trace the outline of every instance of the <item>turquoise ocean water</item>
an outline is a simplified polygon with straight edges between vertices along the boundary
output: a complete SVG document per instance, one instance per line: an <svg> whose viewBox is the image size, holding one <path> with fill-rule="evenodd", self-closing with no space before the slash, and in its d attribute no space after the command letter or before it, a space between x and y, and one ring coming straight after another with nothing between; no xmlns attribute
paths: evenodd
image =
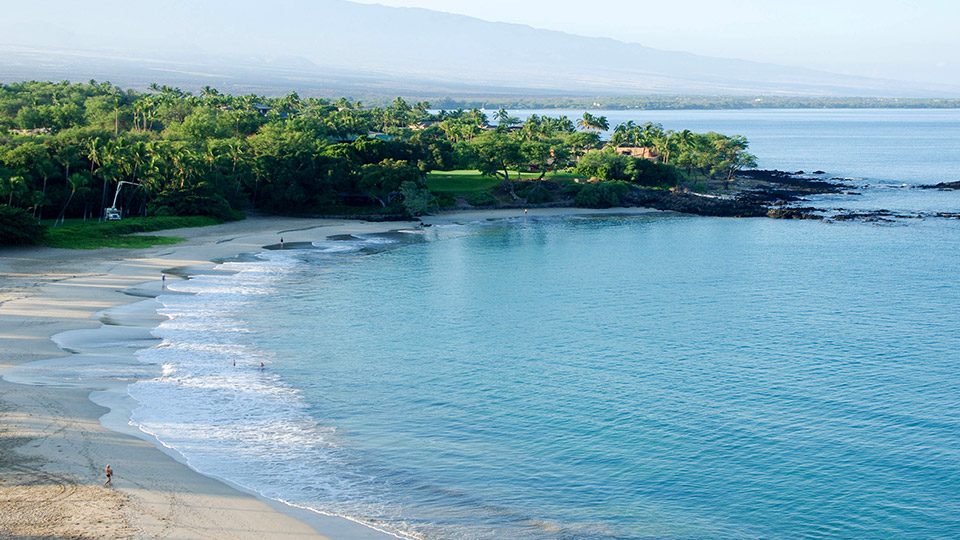
<svg viewBox="0 0 960 540"><path fill-rule="evenodd" d="M204 276L170 286L198 294L161 297L170 320L157 330L165 345L139 352L142 361L163 364L164 376L132 385L129 393L141 403L132 421L184 455L192 467L295 505L354 518L405 537L471 539L755 538L944 538L960 536L960 285L960 220L908 220L892 224L803 222L668 215L655 217L547 218L461 224L333 241L318 237L312 249L262 253L251 262L228 263L237 273L230 277ZM956 179L960 157L960 111L724 111L636 114L634 120L746 135L765 168L816 170L851 179L862 196L817 199L816 204L960 211L960 196L910 186ZM882 153L896 131L901 153L914 156L935 143L940 162L927 155L919 172L913 160ZM818 132L833 140L812 154L808 147Z"/></svg>

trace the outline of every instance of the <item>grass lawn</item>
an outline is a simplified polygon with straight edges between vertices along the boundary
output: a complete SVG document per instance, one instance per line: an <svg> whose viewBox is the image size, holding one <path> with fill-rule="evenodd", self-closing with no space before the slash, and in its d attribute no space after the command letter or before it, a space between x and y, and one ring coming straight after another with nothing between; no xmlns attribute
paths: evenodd
<svg viewBox="0 0 960 540"><path fill-rule="evenodd" d="M427 174L427 185L430 190L437 193L463 194L467 193L487 191L501 183L500 178L484 176L476 170L455 170L453 171L433 171ZM570 180L583 177L570 172L548 172L544 178L554 180ZM522 172L518 178L525 180L535 179L539 177L539 173ZM517 180L517 171L510 171L511 179Z"/></svg>
<svg viewBox="0 0 960 540"><path fill-rule="evenodd" d="M130 218L119 221L100 222L89 220L84 224L79 220L67 220L65 224L54 228L49 228L42 244L51 247L71 249L95 249L104 247L121 248L140 248L179 243L185 239L177 237L137 235L138 233L181 228L206 226L222 223L218 219L200 216L191 217L162 217Z"/></svg>
<svg viewBox="0 0 960 540"><path fill-rule="evenodd" d="M434 192L441 193L466 193L487 191L501 183L499 178L484 176L475 170L456 170L454 171L435 171L428 173L426 182L429 189Z"/></svg>

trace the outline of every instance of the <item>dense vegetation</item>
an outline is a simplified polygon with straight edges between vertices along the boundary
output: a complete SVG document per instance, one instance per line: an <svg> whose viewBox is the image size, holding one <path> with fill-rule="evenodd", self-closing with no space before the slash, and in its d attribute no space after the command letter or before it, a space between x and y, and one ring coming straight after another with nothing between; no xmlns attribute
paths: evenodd
<svg viewBox="0 0 960 540"><path fill-rule="evenodd" d="M38 222L27 211L5 205L0 205L0 245L35 244L44 239L45 232Z"/></svg>
<svg viewBox="0 0 960 540"><path fill-rule="evenodd" d="M34 82L0 85L0 202L9 208L0 215L16 234L3 235L3 243L36 242L43 231L27 230L23 217L63 224L66 219L101 220L104 208L116 205L124 217L203 215L222 220L240 218L239 210L251 209L288 214L419 214L452 202L451 195L429 189L426 179L431 171L475 170L496 181L502 200L481 189L473 199L479 204L551 202L558 193L552 183L562 169L587 178L669 188L690 177L729 178L736 170L753 162L743 139L716 134L672 133L654 124L617 126L606 146L599 134L609 129L606 119L586 113L578 120L532 116L522 123L502 108L493 115L494 127L481 109L430 112L427 102L409 104L399 97L388 106L371 108L345 100L302 99L295 93L280 97L223 95L207 86L198 97L175 88L153 85L147 94L92 81L88 84ZM608 187L594 204L592 196L566 192L592 205L613 203L620 188ZM617 147L644 147L644 159L623 154Z"/></svg>

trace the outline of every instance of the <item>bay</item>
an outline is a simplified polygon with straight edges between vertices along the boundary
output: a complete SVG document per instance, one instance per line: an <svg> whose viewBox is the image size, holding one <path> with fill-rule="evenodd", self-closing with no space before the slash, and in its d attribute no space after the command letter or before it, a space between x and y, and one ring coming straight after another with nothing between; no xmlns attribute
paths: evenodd
<svg viewBox="0 0 960 540"><path fill-rule="evenodd" d="M228 280L204 276L187 283L194 296L163 297L171 321L158 329L166 346L143 352L143 360L165 364L166 376L130 387L142 405L133 420L183 454L198 469L293 504L354 518L411 538L924 538L960 536L960 372L955 318L960 311L960 221L943 219L911 220L889 225L671 216L650 217L548 218L440 225L429 229L330 241L318 238L313 249L263 253L255 263L231 263L240 272ZM959 115L947 111L845 111L679 112L651 119L666 125L747 135L766 168L813 169L865 179L863 201L886 188L903 204L955 205L951 192L893 188L899 183L934 183L953 171L958 155L947 150L921 174L911 161L894 159L856 172L850 156L871 154L887 139L855 134L900 129L906 141L940 140L944 149L957 148ZM267 361L268 372L231 369L234 358L241 367ZM830 145L819 140L826 128L836 131Z"/></svg>

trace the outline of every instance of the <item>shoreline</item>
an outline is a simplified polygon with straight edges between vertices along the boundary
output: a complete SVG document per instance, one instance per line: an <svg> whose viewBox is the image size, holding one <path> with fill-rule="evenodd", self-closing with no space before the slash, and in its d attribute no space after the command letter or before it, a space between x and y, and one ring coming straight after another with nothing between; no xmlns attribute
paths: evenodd
<svg viewBox="0 0 960 540"><path fill-rule="evenodd" d="M133 352L160 343L150 332L167 317L157 313L160 304L152 298L162 293L161 271L174 279L209 272L219 261L272 248L282 236L289 247L337 235L381 233L386 228L417 226L415 222L366 222L307 218L253 217L243 221L208 227L150 233L188 238L181 244L134 250L103 249L87 251L46 248L9 248L1 251L0 272L5 281L0 293L0 326L14 330L0 333L0 447L5 458L0 459L0 530L35 536L186 537L217 537L227 529L235 539L268 537L369 539L394 537L345 518L329 516L268 499L225 480L194 471L181 455L129 423L129 413L136 404L126 391L130 383L155 376L159 367L140 363ZM423 218L428 226L525 217L522 210L459 211ZM646 215L663 213L645 208L599 210L547 208L530 210L527 216ZM102 487L102 468L109 463L115 471L113 489ZM31 505L39 500L47 502L40 516Z"/></svg>

